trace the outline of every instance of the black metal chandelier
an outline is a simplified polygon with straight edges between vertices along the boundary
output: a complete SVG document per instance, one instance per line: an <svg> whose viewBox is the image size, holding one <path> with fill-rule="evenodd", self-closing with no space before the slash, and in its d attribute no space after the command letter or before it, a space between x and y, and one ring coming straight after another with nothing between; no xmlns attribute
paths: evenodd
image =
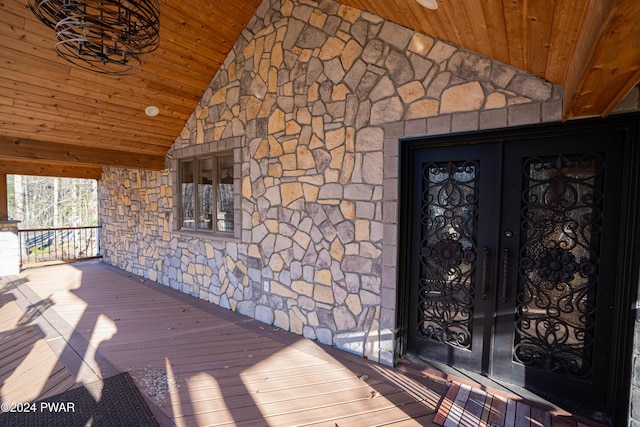
<svg viewBox="0 0 640 427"><path fill-rule="evenodd" d="M159 0L29 0L29 7L40 21L55 31L57 42L55 46L59 55L77 66L104 74L121 75L133 74L139 70L141 65L140 55L156 50L159 44Z"/></svg>

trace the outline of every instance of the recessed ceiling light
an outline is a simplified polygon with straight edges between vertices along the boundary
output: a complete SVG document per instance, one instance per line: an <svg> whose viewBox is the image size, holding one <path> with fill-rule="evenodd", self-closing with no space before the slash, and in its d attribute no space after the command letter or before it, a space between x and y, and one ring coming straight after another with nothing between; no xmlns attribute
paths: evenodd
<svg viewBox="0 0 640 427"><path fill-rule="evenodd" d="M419 4L426 8L431 10L435 10L438 8L438 4L437 0L416 0Z"/></svg>
<svg viewBox="0 0 640 427"><path fill-rule="evenodd" d="M154 106L149 106L145 108L145 114L150 117L153 117L158 115L160 111L158 107Z"/></svg>

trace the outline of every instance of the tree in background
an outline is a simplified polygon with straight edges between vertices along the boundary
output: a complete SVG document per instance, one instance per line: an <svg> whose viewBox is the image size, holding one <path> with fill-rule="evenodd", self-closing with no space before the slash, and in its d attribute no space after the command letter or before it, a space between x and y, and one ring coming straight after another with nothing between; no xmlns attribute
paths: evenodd
<svg viewBox="0 0 640 427"><path fill-rule="evenodd" d="M63 178L15 175L7 175L8 199L8 209L9 217L20 222L20 229L39 228L49 228L91 226L98 224L97 181L90 179Z"/></svg>

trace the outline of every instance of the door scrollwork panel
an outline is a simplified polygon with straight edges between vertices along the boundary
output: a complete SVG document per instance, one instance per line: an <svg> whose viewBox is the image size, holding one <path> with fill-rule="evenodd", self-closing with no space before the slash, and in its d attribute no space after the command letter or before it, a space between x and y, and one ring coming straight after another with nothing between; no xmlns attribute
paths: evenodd
<svg viewBox="0 0 640 427"><path fill-rule="evenodd" d="M529 158L524 162L525 185L521 215L521 244L519 265L520 285L516 305L516 330L513 356L515 361L524 365L581 379L589 379L592 368L592 350L595 322L595 291L597 279L603 196L601 186L604 179L604 160L597 154L578 156L558 156L554 158Z"/></svg>
<svg viewBox="0 0 640 427"><path fill-rule="evenodd" d="M472 327L474 308L474 279L476 266L477 238L476 233L478 218L478 196L477 182L479 175L479 164L472 161L458 162L428 163L422 166L422 211L420 236L421 240L419 294L419 312L417 330L421 337L459 348L470 349L472 344Z"/></svg>

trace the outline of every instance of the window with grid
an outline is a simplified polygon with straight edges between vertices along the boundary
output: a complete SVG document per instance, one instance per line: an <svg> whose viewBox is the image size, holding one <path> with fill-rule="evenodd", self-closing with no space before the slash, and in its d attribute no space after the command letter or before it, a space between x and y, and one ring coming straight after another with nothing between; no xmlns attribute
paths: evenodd
<svg viewBox="0 0 640 427"><path fill-rule="evenodd" d="M180 200L180 217L179 222L181 230L187 230L220 233L234 233L234 165L232 153L217 153L180 160L179 182Z"/></svg>

